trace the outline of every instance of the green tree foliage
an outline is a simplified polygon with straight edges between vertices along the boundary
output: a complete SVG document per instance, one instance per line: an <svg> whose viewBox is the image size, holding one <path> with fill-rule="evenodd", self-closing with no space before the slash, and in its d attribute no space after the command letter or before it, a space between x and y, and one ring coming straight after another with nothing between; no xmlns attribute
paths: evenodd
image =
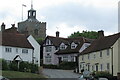
<svg viewBox="0 0 120 80"><path fill-rule="evenodd" d="M94 31L82 31L82 32L81 34L79 31L75 32L69 36L67 37L70 38L81 37L79 36L92 39L96 39L98 36L98 32Z"/></svg>
<svg viewBox="0 0 120 80"><path fill-rule="evenodd" d="M36 41L40 44L42 44L44 40L43 38L37 38Z"/></svg>
<svg viewBox="0 0 120 80"><path fill-rule="evenodd" d="M7 62L3 59L1 59L2 63L2 70L8 70L9 67L8 66Z"/></svg>

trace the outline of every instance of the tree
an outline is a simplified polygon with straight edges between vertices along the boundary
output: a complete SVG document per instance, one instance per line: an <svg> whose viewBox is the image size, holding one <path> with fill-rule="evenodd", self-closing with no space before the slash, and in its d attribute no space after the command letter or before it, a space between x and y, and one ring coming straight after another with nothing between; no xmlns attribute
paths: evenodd
<svg viewBox="0 0 120 80"><path fill-rule="evenodd" d="M82 32L81 34L79 31L75 32L69 36L67 37L70 38L81 37L79 36L92 39L94 39L98 38L98 32L94 31L82 31Z"/></svg>
<svg viewBox="0 0 120 80"><path fill-rule="evenodd" d="M40 50L40 59L43 59L43 45L44 39L42 38L37 38L36 41L41 45Z"/></svg>

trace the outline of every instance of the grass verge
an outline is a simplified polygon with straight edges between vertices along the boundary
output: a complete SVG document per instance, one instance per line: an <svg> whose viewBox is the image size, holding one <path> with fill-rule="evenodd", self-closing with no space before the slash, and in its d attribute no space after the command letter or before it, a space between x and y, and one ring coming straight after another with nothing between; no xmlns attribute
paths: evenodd
<svg viewBox="0 0 120 80"><path fill-rule="evenodd" d="M12 71L2 71L2 75L7 78L46 78L44 76L40 74L37 74L25 72Z"/></svg>

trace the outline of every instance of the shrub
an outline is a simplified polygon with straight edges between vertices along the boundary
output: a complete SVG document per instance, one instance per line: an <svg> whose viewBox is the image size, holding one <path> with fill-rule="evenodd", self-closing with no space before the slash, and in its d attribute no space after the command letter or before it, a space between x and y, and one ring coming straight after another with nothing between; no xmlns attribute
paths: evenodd
<svg viewBox="0 0 120 80"><path fill-rule="evenodd" d="M10 70L17 71L18 71L18 66L17 62L14 61L9 64Z"/></svg>
<svg viewBox="0 0 120 80"><path fill-rule="evenodd" d="M97 72L96 72L94 77L96 78L101 77L108 78L112 76L109 72L105 71L99 71Z"/></svg>
<svg viewBox="0 0 120 80"><path fill-rule="evenodd" d="M43 64L43 68L55 69L58 69L58 66L57 65L49 64Z"/></svg>
<svg viewBox="0 0 120 80"><path fill-rule="evenodd" d="M22 62L24 61L20 62L19 69L19 71L24 72L30 72L30 63L26 62Z"/></svg>
<svg viewBox="0 0 120 80"><path fill-rule="evenodd" d="M37 73L38 71L38 65L36 64L31 63L30 65L30 69L32 73Z"/></svg>
<svg viewBox="0 0 120 80"><path fill-rule="evenodd" d="M2 70L8 70L9 68L7 63L6 60L2 59Z"/></svg>
<svg viewBox="0 0 120 80"><path fill-rule="evenodd" d="M76 68L76 62L62 62L59 64L59 68L67 70L72 70Z"/></svg>

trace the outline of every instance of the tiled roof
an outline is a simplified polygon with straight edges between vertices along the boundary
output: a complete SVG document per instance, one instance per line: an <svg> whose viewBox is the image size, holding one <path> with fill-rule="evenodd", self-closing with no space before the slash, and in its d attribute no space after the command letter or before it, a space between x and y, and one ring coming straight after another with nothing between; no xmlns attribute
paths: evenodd
<svg viewBox="0 0 120 80"><path fill-rule="evenodd" d="M32 46L27 39L27 36L23 34L18 33L17 28L16 27L12 27L10 28L5 30L1 32L0 33L0 45L7 46L15 47L26 48L34 48Z"/></svg>
<svg viewBox="0 0 120 80"><path fill-rule="evenodd" d="M84 43L90 43L95 39L88 39L83 37L73 38L63 38L59 37L47 36L46 40L47 39L52 40L50 41L54 44L53 45L58 47L58 45L59 47L61 43L63 43L68 46L67 47L65 50L60 50L55 53L55 54L59 55L60 54L69 54L73 53L71 54L75 53L79 53L80 48L81 48ZM76 45L77 43L77 47L75 49L71 49L71 45L70 45L73 41Z"/></svg>
<svg viewBox="0 0 120 80"><path fill-rule="evenodd" d="M118 39L119 37L120 39L120 31L119 33L112 35L104 37L99 38L94 41L93 42L90 46L80 53L79 55L85 54L98 51L102 50L107 49L114 45L114 44Z"/></svg>
<svg viewBox="0 0 120 80"><path fill-rule="evenodd" d="M27 37L23 34L19 34L9 33L5 33L3 32L1 36L0 34L0 38L2 38L2 43L0 43L4 46L18 47L25 48L34 48L32 46L27 39Z"/></svg>

